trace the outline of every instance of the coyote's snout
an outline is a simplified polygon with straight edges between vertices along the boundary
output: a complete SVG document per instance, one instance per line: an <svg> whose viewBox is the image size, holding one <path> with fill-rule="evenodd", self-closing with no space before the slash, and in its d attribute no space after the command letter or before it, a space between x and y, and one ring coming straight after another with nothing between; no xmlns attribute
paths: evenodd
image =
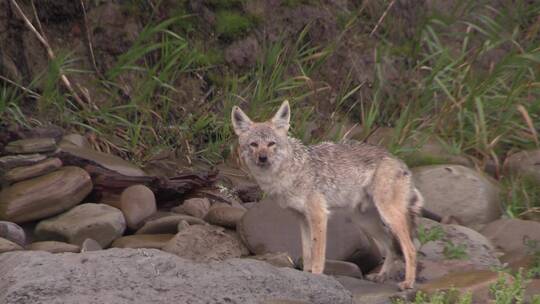
<svg viewBox="0 0 540 304"><path fill-rule="evenodd" d="M319 273L323 273L326 253L326 235L328 215L335 208L354 208L362 219L362 228L375 242L382 251L385 257L381 270L371 278L378 281L386 280L391 270L395 256L393 245L394 236L399 242L405 259L405 280L398 285L402 289L414 287L416 271L416 250L411 239L411 230L415 217L421 211L423 199L420 193L413 185L410 172L404 163L392 156L382 148L361 143L344 143L336 144L327 142L312 146L304 146L300 141L287 136L290 119L290 111L289 102L285 101L271 120L264 122L254 122L239 108L235 106L231 114L232 123L239 140L239 152L241 161L249 170L261 188L284 208L291 208L298 216L301 230L304 270Z"/></svg>

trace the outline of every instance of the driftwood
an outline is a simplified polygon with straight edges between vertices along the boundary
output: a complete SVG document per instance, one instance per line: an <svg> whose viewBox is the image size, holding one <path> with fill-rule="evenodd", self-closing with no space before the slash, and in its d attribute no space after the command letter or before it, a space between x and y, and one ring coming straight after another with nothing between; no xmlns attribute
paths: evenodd
<svg viewBox="0 0 540 304"><path fill-rule="evenodd" d="M186 173L172 178L168 178L155 176L142 176L138 177L126 176L110 170L94 165L88 164L82 167L89 173L92 178L95 194L99 196L104 193L108 193L119 194L126 188L132 185L139 184L145 185L153 191L158 201L166 201L177 198L186 194L191 191L201 187L206 187L212 185L215 181L217 175L216 172Z"/></svg>

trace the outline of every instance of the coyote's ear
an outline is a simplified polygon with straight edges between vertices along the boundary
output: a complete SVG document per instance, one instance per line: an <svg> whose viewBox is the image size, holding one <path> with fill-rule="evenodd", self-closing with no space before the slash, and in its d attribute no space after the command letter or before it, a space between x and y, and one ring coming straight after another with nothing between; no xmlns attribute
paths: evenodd
<svg viewBox="0 0 540 304"><path fill-rule="evenodd" d="M247 131L251 126L253 122L250 119L238 106L234 106L231 113L231 119L235 133L239 135Z"/></svg>
<svg viewBox="0 0 540 304"><path fill-rule="evenodd" d="M271 121L274 124L276 128L282 130L283 130L286 134L288 130L290 125L290 108L288 100L285 100L280 107L274 116Z"/></svg>

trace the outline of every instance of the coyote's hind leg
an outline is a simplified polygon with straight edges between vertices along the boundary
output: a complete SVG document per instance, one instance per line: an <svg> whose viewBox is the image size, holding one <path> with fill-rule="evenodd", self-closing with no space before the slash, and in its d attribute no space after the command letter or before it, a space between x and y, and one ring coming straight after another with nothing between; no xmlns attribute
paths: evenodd
<svg viewBox="0 0 540 304"><path fill-rule="evenodd" d="M397 161L392 159L388 159L381 162L375 173L373 188L373 197L374 203L382 219L388 226L399 242L405 259L405 280L399 284L399 289L406 289L413 288L416 276L416 249L412 241L411 230L411 214L409 208L409 201L411 197L412 188L410 172Z"/></svg>

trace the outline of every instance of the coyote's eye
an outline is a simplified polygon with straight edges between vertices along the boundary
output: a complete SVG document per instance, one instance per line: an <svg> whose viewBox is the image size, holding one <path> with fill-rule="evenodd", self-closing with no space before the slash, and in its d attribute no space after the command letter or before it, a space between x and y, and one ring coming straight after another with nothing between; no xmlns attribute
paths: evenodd
<svg viewBox="0 0 540 304"><path fill-rule="evenodd" d="M258 147L258 143L254 142L251 142L250 145L252 147L256 147L254 148Z"/></svg>
<svg viewBox="0 0 540 304"><path fill-rule="evenodd" d="M276 143L272 141L268 143L267 146L270 147L275 145Z"/></svg>

